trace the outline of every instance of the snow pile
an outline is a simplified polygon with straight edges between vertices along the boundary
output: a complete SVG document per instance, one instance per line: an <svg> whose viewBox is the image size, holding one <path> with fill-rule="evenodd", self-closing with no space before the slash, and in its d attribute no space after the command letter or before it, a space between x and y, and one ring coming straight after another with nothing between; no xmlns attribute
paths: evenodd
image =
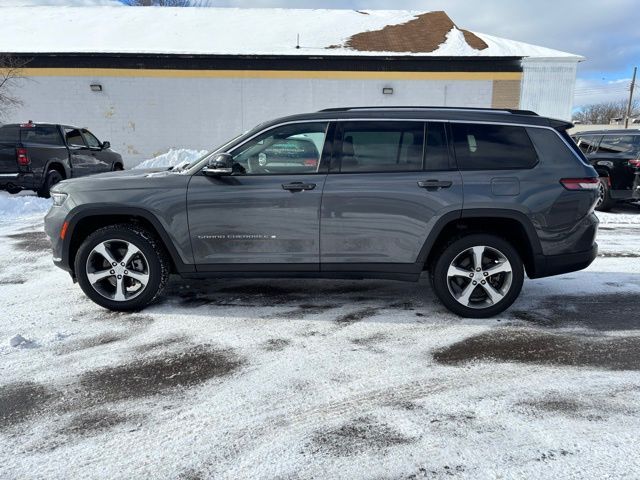
<svg viewBox="0 0 640 480"><path fill-rule="evenodd" d="M174 166L183 163L189 163L201 157L207 153L207 150L183 149L170 149L168 152L144 161L133 168L136 169L144 169L168 167Z"/></svg>
<svg viewBox="0 0 640 480"><path fill-rule="evenodd" d="M34 195L23 194L15 195L8 194L7 192L0 192L0 221L6 220L12 218L36 214L45 214L51 206L51 200L38 197Z"/></svg>

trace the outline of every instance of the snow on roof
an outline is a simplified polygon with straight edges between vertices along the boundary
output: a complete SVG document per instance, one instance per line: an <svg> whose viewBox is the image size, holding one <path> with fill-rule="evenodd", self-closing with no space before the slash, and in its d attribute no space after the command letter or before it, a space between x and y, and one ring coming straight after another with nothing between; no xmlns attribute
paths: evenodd
<svg viewBox="0 0 640 480"><path fill-rule="evenodd" d="M430 12L379 10L277 9L131 7L46 7L0 7L0 51L11 53L102 53L252 55L316 55L320 56L369 55L456 56L566 58L581 60L579 56L555 50L459 29L444 12Z"/></svg>

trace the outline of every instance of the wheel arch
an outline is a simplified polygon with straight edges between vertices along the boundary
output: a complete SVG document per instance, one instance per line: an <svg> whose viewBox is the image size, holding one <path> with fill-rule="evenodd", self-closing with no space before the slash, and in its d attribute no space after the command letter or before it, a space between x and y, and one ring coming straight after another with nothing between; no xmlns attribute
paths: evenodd
<svg viewBox="0 0 640 480"><path fill-rule="evenodd" d="M63 263L73 272L75 257L82 242L93 232L100 228L121 223L137 224L145 228L158 237L169 256L172 273L195 272L195 266L183 262L171 238L164 227L154 214L146 210L138 208L107 206L91 206L76 212L68 217L68 226L67 231L71 234L66 236L63 243L62 256Z"/></svg>
<svg viewBox="0 0 640 480"><path fill-rule="evenodd" d="M542 255L542 248L534 226L531 221L525 214L515 210L499 209L471 209L448 213L440 218L425 241L418 258L418 263L422 265L423 270L429 269L439 251L454 237L475 233L495 234L510 242L518 252L522 259L529 277L535 276L536 264L536 258Z"/></svg>

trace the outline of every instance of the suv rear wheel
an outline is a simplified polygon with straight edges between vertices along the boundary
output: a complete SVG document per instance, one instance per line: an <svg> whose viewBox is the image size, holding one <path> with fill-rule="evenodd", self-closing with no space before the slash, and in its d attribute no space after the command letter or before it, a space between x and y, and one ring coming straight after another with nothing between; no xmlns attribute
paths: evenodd
<svg viewBox="0 0 640 480"><path fill-rule="evenodd" d="M442 303L451 311L461 316L471 318L487 318L502 312L512 304L520 293L524 278L524 269L519 254L510 243L500 237L484 234L472 234L457 239L446 245L436 259L430 271L430 276L433 290Z"/></svg>
<svg viewBox="0 0 640 480"><path fill-rule="evenodd" d="M600 177L599 180L598 193L598 197L596 205L596 210L604 212L610 211L613 208L614 202L610 195L610 177Z"/></svg>
<svg viewBox="0 0 640 480"><path fill-rule="evenodd" d="M168 280L169 274L169 262L163 246L150 232L137 226L128 224L120 224L101 228L87 237L80 247L76 256L74 267L78 282L85 294L98 304L111 310L122 311L137 310L155 301L160 295Z"/></svg>

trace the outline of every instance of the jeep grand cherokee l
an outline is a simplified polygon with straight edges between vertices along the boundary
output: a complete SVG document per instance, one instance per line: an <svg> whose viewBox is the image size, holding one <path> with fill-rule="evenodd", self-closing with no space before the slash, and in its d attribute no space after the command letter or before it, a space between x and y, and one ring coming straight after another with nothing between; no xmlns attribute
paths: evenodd
<svg viewBox="0 0 640 480"><path fill-rule="evenodd" d="M60 182L53 191L54 205L46 216L46 231L52 242L55 264L70 272L88 297L100 305L113 310L137 310L158 298L172 272L185 277L291 277L380 278L415 281L427 270L437 297L452 311L466 317L488 317L504 311L519 296L525 273L532 279L583 269L596 257L595 238L598 222L593 212L597 197L598 175L566 133L571 124L520 111L415 107L334 109L277 119L259 126L182 169L126 172Z"/></svg>

